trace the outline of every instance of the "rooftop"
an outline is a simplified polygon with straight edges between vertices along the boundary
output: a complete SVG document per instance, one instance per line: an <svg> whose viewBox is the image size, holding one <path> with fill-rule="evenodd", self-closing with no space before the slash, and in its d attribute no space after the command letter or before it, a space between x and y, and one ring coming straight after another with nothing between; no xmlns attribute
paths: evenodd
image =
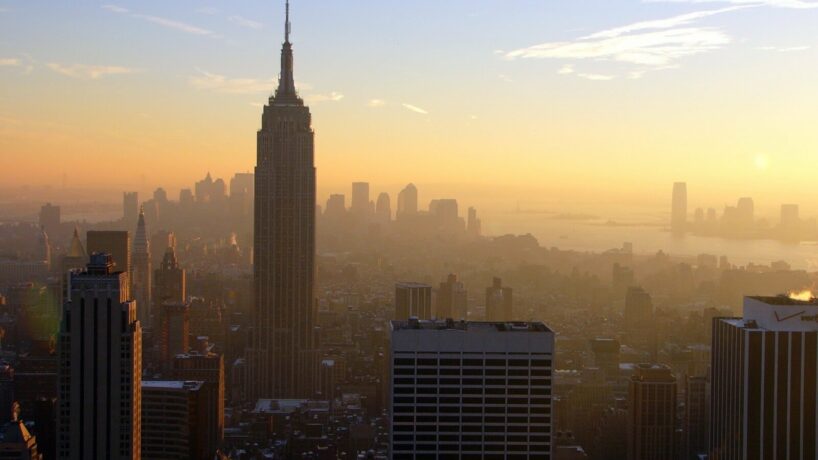
<svg viewBox="0 0 818 460"><path fill-rule="evenodd" d="M796 306L801 305L818 306L818 298L812 298L809 300L803 300L795 299L785 295L779 295L777 296L747 296L747 298L754 299L770 305L785 306Z"/></svg>
<svg viewBox="0 0 818 460"><path fill-rule="evenodd" d="M201 388L204 383L203 381L188 381L166 380L143 380L141 383L142 388L168 389L171 390L197 390Z"/></svg>
<svg viewBox="0 0 818 460"><path fill-rule="evenodd" d="M408 330L432 330L441 331L486 332L552 332L548 327L541 322L497 322L455 321L451 319L439 320L420 320L415 318L411 318L407 320L395 320L391 321L391 327L393 331Z"/></svg>

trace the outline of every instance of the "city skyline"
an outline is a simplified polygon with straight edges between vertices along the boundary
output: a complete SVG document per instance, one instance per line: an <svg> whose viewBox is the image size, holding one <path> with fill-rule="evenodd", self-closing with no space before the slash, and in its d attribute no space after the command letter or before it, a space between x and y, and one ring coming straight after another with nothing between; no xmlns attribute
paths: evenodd
<svg viewBox="0 0 818 460"><path fill-rule="evenodd" d="M303 52L297 85L316 114L316 163L321 172L318 189L332 189L353 180L375 177L382 184L403 184L419 177L430 183L450 183L486 196L490 187L549 193L554 197L604 195L651 203L668 182L684 180L714 199L758 193L783 202L796 195L818 198L807 184L804 163L818 143L806 120L816 119L814 95L808 86L818 72L814 63L815 37L807 29L818 13L812 1L621 2L598 10L564 2L543 6L530 3L474 2L333 5L293 4L300 18L293 42ZM0 81L7 90L0 94L0 148L11 153L0 160L0 170L23 172L3 179L6 184L60 183L64 173L74 185L84 181L89 173L64 160L66 153L80 153L112 171L110 182L138 184L144 179L175 189L200 173L177 174L178 166L193 161L220 177L251 168L253 151L248 127L258 122L258 100L269 93L276 79L274 38L281 31L281 11L259 2L208 7L189 3L82 3L66 12L61 5L0 1ZM72 49L61 54L48 47L49 39L79 27L85 31L67 39ZM588 51L614 45L626 47L619 55ZM382 41L365 40L368 34L393 38ZM757 32L759 21L765 21L764 35ZM55 167L37 171L44 162Z"/></svg>

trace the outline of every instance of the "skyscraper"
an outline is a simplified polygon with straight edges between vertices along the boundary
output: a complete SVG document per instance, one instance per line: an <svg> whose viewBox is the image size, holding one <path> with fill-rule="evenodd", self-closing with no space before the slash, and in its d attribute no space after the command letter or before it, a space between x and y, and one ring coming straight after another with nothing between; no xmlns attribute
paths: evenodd
<svg viewBox="0 0 818 460"><path fill-rule="evenodd" d="M441 282L437 294L437 300L435 316L442 319L451 318L458 320L467 319L467 292L463 283L459 281L456 274L449 274L446 280Z"/></svg>
<svg viewBox="0 0 818 460"><path fill-rule="evenodd" d="M187 301L186 290L186 271L180 267L173 247L170 246L165 249L165 253L162 261L158 268L154 271L154 277L155 285L152 290L154 306L159 306L166 303L183 303Z"/></svg>
<svg viewBox="0 0 818 460"><path fill-rule="evenodd" d="M103 253L94 253L85 271L73 273L70 279L70 295L64 306L59 338L59 367L58 458L76 460L99 459L127 459L136 460L140 458L142 345L141 340L141 326L136 316L136 306L130 295L127 273L114 270L111 256Z"/></svg>
<svg viewBox="0 0 818 460"><path fill-rule="evenodd" d="M659 364L638 364L631 379L629 387L628 442L628 460L664 460L674 458L675 452L674 442L676 427L676 381L669 367Z"/></svg>
<svg viewBox="0 0 818 460"><path fill-rule="evenodd" d="M197 422L207 427L207 434L202 443L208 447L204 450L212 453L224 439L224 413L225 385L224 356L217 353L200 353L192 352L187 354L179 354L174 357L171 374L172 378L185 381L193 380L204 382L203 393L206 399L206 406L209 410L198 415Z"/></svg>
<svg viewBox="0 0 818 460"><path fill-rule="evenodd" d="M740 458L783 458L800 459L815 458L818 453L815 434L818 427L818 379L815 374L818 367L818 304L815 300L802 301L781 297L745 297L742 318L714 318L711 361L710 424L710 459L717 460Z"/></svg>
<svg viewBox="0 0 818 460"><path fill-rule="evenodd" d="M385 224L390 222L392 218L392 214L391 207L390 198L388 194L383 192L378 195L376 206L376 214L378 222Z"/></svg>
<svg viewBox="0 0 818 460"><path fill-rule="evenodd" d="M473 207L468 207L467 229L468 233L473 236L480 236L482 224L480 219L477 216L477 210Z"/></svg>
<svg viewBox="0 0 818 460"><path fill-rule="evenodd" d="M401 217L412 216L418 213L418 190L414 184L410 183L399 193L398 197L396 219L400 219Z"/></svg>
<svg viewBox="0 0 818 460"><path fill-rule="evenodd" d="M130 228L137 223L139 209L138 198L138 192L123 192L123 222L126 228Z"/></svg>
<svg viewBox="0 0 818 460"><path fill-rule="evenodd" d="M309 396L313 394L318 365L314 333L314 279L316 191L314 157L314 138L310 112L296 92L293 71L293 52L290 40L289 3L287 3L284 41L281 53L281 69L278 88L263 109L262 126L257 135L257 164L255 170L254 255L255 329L252 346L248 351L248 395L252 398L288 398Z"/></svg>
<svg viewBox="0 0 818 460"><path fill-rule="evenodd" d="M211 437L213 428L207 424L213 422L213 418L206 415L217 412L216 401L207 394L205 382L194 380L159 381L142 381L143 416L142 421L142 447L144 458L155 459L174 459L213 460L217 444Z"/></svg>
<svg viewBox="0 0 818 460"><path fill-rule="evenodd" d="M370 187L368 182L352 182L352 191L350 212L357 218L361 219L365 219L368 215L370 208Z"/></svg>
<svg viewBox="0 0 818 460"><path fill-rule="evenodd" d="M137 307L138 317L143 327L150 327L152 315L152 286L151 282L152 278L151 259L149 243L146 232L144 210L140 208L137 226L133 243L132 259L133 265L133 271L132 286L134 297L137 303Z"/></svg>
<svg viewBox="0 0 818 460"><path fill-rule="evenodd" d="M56 234L59 228L61 221L61 210L60 206L55 206L50 203L47 203L41 207L39 218L39 224L47 233Z"/></svg>
<svg viewBox="0 0 818 460"><path fill-rule="evenodd" d="M396 284L395 289L395 299L396 319L403 320L413 317L421 319L432 319L431 299L432 287L426 284L410 282L401 282Z"/></svg>
<svg viewBox="0 0 818 460"><path fill-rule="evenodd" d="M677 182L673 184L672 205L671 230L675 233L682 233L686 230L687 220L687 192L686 183L682 182Z"/></svg>
<svg viewBox="0 0 818 460"><path fill-rule="evenodd" d="M492 286L486 288L486 319L489 321L513 321L513 292L512 288L503 286L500 278L494 277Z"/></svg>
<svg viewBox="0 0 818 460"><path fill-rule="evenodd" d="M654 310L651 297L645 290L640 287L631 286L627 290L625 301L624 315L626 338L628 344L637 344L645 346L650 345L653 341L653 322Z"/></svg>
<svg viewBox="0 0 818 460"><path fill-rule="evenodd" d="M115 266L116 271L120 271L127 274L129 278L128 283L130 294L131 279L131 250L129 233L126 231L87 231L87 250L88 254L99 253L106 253L110 255Z"/></svg>
<svg viewBox="0 0 818 460"><path fill-rule="evenodd" d="M542 323L506 323L443 321L422 321L391 321L390 374L391 459L433 458L515 458L550 459L552 439L552 377L554 346L554 333Z"/></svg>

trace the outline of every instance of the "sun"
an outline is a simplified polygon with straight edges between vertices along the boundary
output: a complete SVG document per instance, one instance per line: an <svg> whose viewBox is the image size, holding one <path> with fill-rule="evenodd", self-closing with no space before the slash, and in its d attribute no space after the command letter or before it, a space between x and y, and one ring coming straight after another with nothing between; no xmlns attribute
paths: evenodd
<svg viewBox="0 0 818 460"><path fill-rule="evenodd" d="M769 166L769 160L767 156L763 154L757 154L754 159L754 164L756 168L761 171L767 170Z"/></svg>

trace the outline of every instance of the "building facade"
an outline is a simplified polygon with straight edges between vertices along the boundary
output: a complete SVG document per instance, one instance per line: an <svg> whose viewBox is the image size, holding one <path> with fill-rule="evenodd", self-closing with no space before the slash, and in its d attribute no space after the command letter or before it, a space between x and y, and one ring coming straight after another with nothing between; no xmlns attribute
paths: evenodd
<svg viewBox="0 0 818 460"><path fill-rule="evenodd" d="M401 282L396 284L395 289L395 299L396 319L401 320L409 319L411 317L427 320L432 318L432 287L426 284L410 282Z"/></svg>
<svg viewBox="0 0 818 460"><path fill-rule="evenodd" d="M395 459L438 458L511 458L550 459L552 440L552 365L554 350L554 333L541 323L509 323L430 321L409 320L391 322L390 379L391 455Z"/></svg>
<svg viewBox="0 0 818 460"><path fill-rule="evenodd" d="M675 458L676 452L675 440L676 432L676 380L669 367L661 364L637 364L629 383L628 437L628 460L665 460Z"/></svg>

